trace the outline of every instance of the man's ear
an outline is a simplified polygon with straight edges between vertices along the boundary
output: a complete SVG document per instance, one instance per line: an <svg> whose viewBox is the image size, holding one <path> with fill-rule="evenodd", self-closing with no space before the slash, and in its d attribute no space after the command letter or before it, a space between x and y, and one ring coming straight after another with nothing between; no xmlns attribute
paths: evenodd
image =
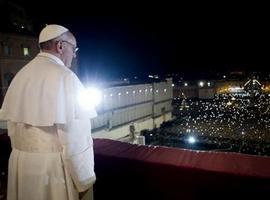
<svg viewBox="0 0 270 200"><path fill-rule="evenodd" d="M62 43L63 44L61 41L57 41L56 46L57 53L62 53L63 49Z"/></svg>

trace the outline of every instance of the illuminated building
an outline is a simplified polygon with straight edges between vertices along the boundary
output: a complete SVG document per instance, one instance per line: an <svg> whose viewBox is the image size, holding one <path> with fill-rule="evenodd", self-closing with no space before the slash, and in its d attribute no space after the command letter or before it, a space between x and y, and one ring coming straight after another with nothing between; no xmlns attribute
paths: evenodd
<svg viewBox="0 0 270 200"><path fill-rule="evenodd" d="M94 138L103 138L120 139L129 135L130 130L130 126L134 126L136 132L142 131L140 130L158 128L164 122L172 119L171 111L172 111L172 79L168 79L164 81L142 84L132 84L123 86L111 87L103 89L103 101L97 108L98 116L92 120L92 132Z"/></svg>

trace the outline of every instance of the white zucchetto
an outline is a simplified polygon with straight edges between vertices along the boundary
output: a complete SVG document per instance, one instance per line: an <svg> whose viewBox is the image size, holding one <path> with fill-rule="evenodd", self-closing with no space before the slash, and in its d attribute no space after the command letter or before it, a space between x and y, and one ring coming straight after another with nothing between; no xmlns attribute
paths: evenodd
<svg viewBox="0 0 270 200"><path fill-rule="evenodd" d="M40 33L39 38L39 43L45 42L53 39L58 37L64 33L70 30L68 30L68 29L60 25L52 24L50 25L46 25L48 26L44 27Z"/></svg>

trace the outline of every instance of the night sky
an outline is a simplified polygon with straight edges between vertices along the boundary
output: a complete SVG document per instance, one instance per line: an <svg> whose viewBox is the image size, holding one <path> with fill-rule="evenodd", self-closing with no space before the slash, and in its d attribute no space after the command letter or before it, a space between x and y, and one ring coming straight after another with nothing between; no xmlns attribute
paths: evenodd
<svg viewBox="0 0 270 200"><path fill-rule="evenodd" d="M62 4L47 5L43 5L41 9L33 9L30 2L17 0L13 0L23 5L29 17L33 19L35 31L38 32L45 23L57 23L65 26L73 32L77 39L79 50L80 73L92 77L121 77L139 75L163 73L179 73L191 77L195 77L203 73L228 71L233 70L260 70L268 71L269 31L260 17L255 18L254 14L249 11L240 14L238 10L228 12L217 10L210 13L206 10L192 8L186 11L184 7L161 5L157 7L136 4L126 5L106 5L97 7L91 4L87 5L83 4L79 1Z"/></svg>

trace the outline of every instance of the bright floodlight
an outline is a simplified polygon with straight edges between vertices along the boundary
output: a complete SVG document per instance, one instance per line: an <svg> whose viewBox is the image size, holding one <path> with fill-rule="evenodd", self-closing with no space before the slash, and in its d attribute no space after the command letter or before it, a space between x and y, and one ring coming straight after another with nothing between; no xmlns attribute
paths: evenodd
<svg viewBox="0 0 270 200"><path fill-rule="evenodd" d="M87 108L91 107L96 106L100 103L102 99L102 95L100 91L97 88L89 87L90 88L86 88L86 90L82 91L79 95L78 99L80 104L87 109Z"/></svg>
<svg viewBox="0 0 270 200"><path fill-rule="evenodd" d="M194 136L189 136L188 141L191 145L192 144L196 142L196 140Z"/></svg>
<svg viewBox="0 0 270 200"><path fill-rule="evenodd" d="M200 87L203 87L204 86L204 82L202 81L200 81L199 84Z"/></svg>

